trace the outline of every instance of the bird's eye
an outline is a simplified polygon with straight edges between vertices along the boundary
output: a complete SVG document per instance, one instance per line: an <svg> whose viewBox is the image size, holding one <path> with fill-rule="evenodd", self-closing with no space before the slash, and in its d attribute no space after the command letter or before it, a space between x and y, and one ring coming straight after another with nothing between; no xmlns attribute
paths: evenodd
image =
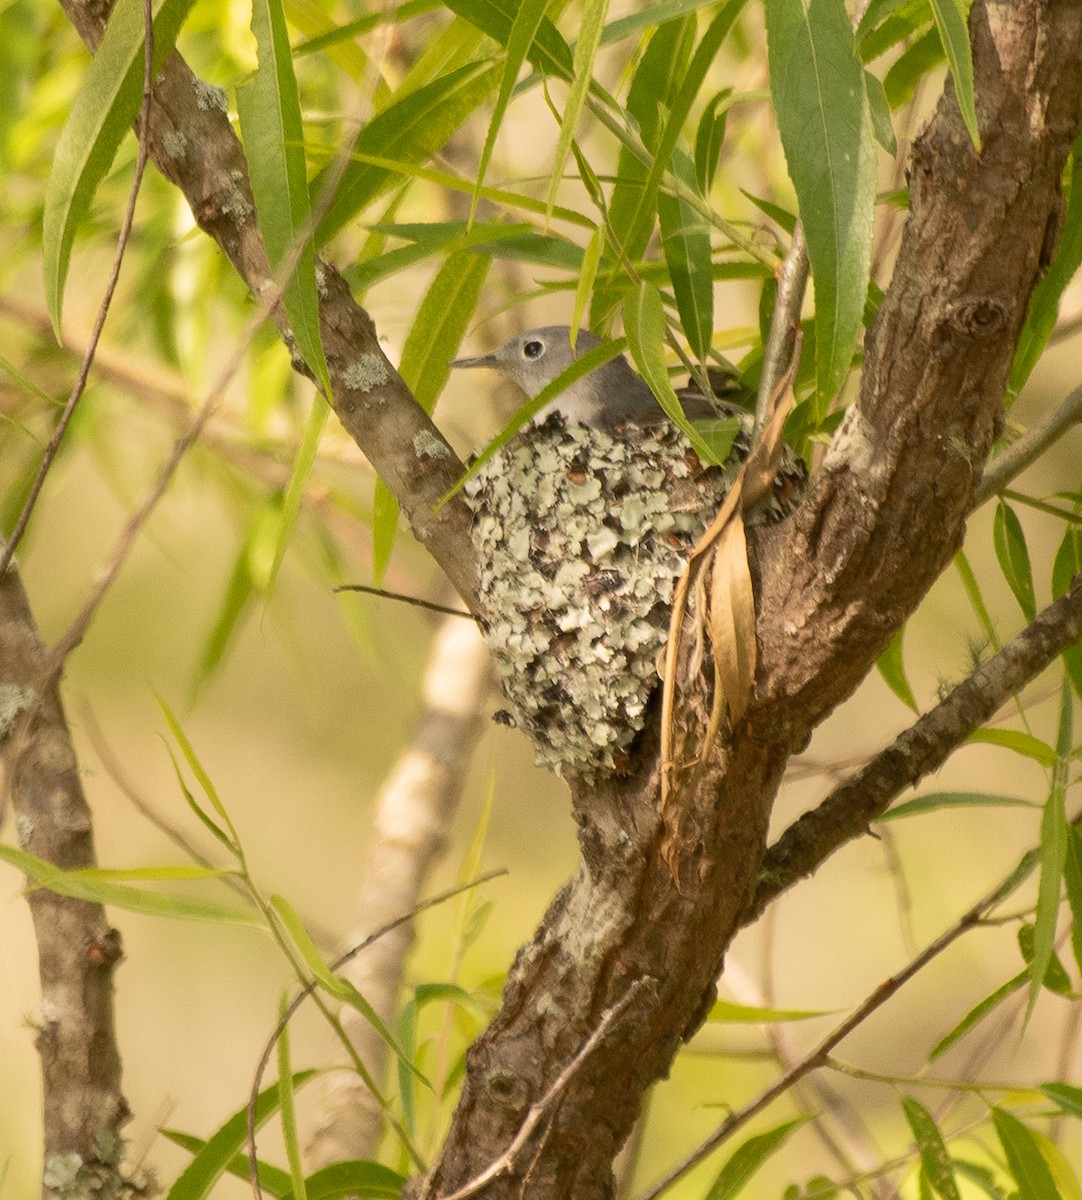
<svg viewBox="0 0 1082 1200"><path fill-rule="evenodd" d="M524 344L523 349L524 356L529 359L536 359L544 352L544 343L539 340L530 340Z"/></svg>

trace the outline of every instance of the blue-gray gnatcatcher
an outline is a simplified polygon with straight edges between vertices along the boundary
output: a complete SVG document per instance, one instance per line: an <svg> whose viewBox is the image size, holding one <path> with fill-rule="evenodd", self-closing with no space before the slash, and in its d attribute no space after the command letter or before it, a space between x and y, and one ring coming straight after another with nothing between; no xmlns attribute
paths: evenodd
<svg viewBox="0 0 1082 1200"><path fill-rule="evenodd" d="M559 412L568 424L578 424L611 431L626 423L653 424L666 418L651 389L632 369L623 355L619 355L576 381L536 414L535 420L541 422L552 413ZM570 339L571 328L562 324L528 330L488 354L456 359L449 364L455 368L487 367L498 370L510 378L532 399L587 351L602 344L602 339L585 329L579 331L573 348ZM717 415L703 407L705 402L701 395L686 402L688 417Z"/></svg>

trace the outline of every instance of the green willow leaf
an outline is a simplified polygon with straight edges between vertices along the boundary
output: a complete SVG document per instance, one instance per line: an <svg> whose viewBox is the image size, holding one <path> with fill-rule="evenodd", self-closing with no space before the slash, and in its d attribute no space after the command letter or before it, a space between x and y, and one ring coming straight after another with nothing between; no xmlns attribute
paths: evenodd
<svg viewBox="0 0 1082 1200"><path fill-rule="evenodd" d="M290 1175L286 1172L257 1159L257 1168L260 1185L272 1196L278 1198L290 1192ZM201 1152L207 1144L207 1140L174 1130L160 1129L162 1136L184 1149L194 1156ZM248 1157L243 1154L236 1154L230 1160L226 1168L229 1174L248 1183L250 1178Z"/></svg>
<svg viewBox="0 0 1082 1200"><path fill-rule="evenodd" d="M696 181L700 194L706 196L713 184L725 138L729 108L733 94L732 89L726 88L714 96L708 103L700 119L696 134L694 154Z"/></svg>
<svg viewBox="0 0 1082 1200"><path fill-rule="evenodd" d="M628 109L638 125L649 160L648 165L624 146L619 154L618 177L609 211L609 223L622 253L611 258L601 272L603 282L596 291L590 319L596 330L605 327L621 291L618 282L625 273L624 259L638 260L645 250L654 227L658 193L665 173L670 167L686 121L706 77L746 0L729 0L714 17L689 60L694 23L690 18L660 25L650 41L629 88Z"/></svg>
<svg viewBox="0 0 1082 1200"><path fill-rule="evenodd" d="M1028 969L1019 973L991 993L971 1008L955 1026L935 1044L929 1055L929 1063L939 1058L1005 1000L1028 983L1031 974Z"/></svg>
<svg viewBox="0 0 1082 1200"><path fill-rule="evenodd" d="M713 328L713 283L711 275L711 246L709 225L702 215L678 197L663 192L658 195L658 209L662 246L684 332L693 353L700 362L704 362L711 347ZM673 174L693 191L696 185L693 162L678 148L673 153Z"/></svg>
<svg viewBox="0 0 1082 1200"><path fill-rule="evenodd" d="M945 59L944 48L937 28L933 26L909 46L890 67L883 79L884 94L891 109L897 109L913 100L918 86L930 72L941 65Z"/></svg>
<svg viewBox="0 0 1082 1200"><path fill-rule="evenodd" d="M942 792L929 794L893 807L878 819L884 821L902 818L942 809L969 807L1022 807L1037 808L1041 806L1034 802L1015 797L997 794L966 792Z"/></svg>
<svg viewBox="0 0 1082 1200"><path fill-rule="evenodd" d="M1065 801L1073 729L1072 694L1070 682L1064 677L1061 688L1061 704L1057 746L1057 759L1052 771L1052 783L1042 816L1040 843L1041 862L1036 911L1034 920L1032 974L1030 993L1026 1014L1027 1023L1032 1014L1053 958L1061 888L1066 860L1069 829L1066 818Z"/></svg>
<svg viewBox="0 0 1082 1200"><path fill-rule="evenodd" d="M1018 1200L1062 1200L1049 1167L1035 1138L1021 1121L1001 1108L995 1107L992 1111L993 1122L1012 1175L1018 1186Z"/></svg>
<svg viewBox="0 0 1082 1200"><path fill-rule="evenodd" d="M771 1023L807 1020L829 1015L832 1010L794 1010L744 1005L724 1000L717 1000L713 1004L707 1017L707 1022L720 1023Z"/></svg>
<svg viewBox="0 0 1082 1200"><path fill-rule="evenodd" d="M972 55L968 32L968 4L963 0L930 0L935 21L950 66L956 99L965 124L977 152L982 148L975 107Z"/></svg>
<svg viewBox="0 0 1082 1200"><path fill-rule="evenodd" d="M916 700L905 671L903 653L904 626L893 635L889 644L877 661L876 666L881 676L896 696L914 712L918 711Z"/></svg>
<svg viewBox="0 0 1082 1200"><path fill-rule="evenodd" d="M916 1140L924 1176L942 1200L961 1200L950 1157L941 1133L931 1113L918 1101L912 1097L902 1096L902 1104L904 1113Z"/></svg>
<svg viewBox="0 0 1082 1200"><path fill-rule="evenodd" d="M1000 498L994 519L993 534L994 547L1001 570L1026 619L1032 621L1036 614L1036 602L1031 565L1023 529L1015 511Z"/></svg>
<svg viewBox="0 0 1082 1200"><path fill-rule="evenodd" d="M247 1136L247 1105L231 1116L204 1145L170 1188L166 1200L204 1200L245 1144ZM277 1083L258 1094L255 1107L255 1128L259 1128L278 1110L280 1102L279 1087ZM299 1088L318 1073L314 1070L304 1070L293 1075L291 1082L294 1089Z"/></svg>
<svg viewBox="0 0 1082 1200"><path fill-rule="evenodd" d="M448 0L447 7L504 46L509 45L518 8L514 0ZM526 56L539 71L569 80L573 71L573 60L571 50L551 21L545 18L540 21L534 37L530 42Z"/></svg>
<svg viewBox="0 0 1082 1200"><path fill-rule="evenodd" d="M809 1114L787 1122L759 1135L750 1138L739 1146L723 1167L707 1195L706 1200L730 1200L738 1194L764 1162L780 1149L796 1129L812 1118Z"/></svg>
<svg viewBox="0 0 1082 1200"><path fill-rule="evenodd" d="M307 1200L295 1103L290 1056L290 1034L286 999L283 995L279 1005L279 1032L277 1036L277 1060L279 1084L280 1121L292 1185L292 1194L299 1200Z"/></svg>
<svg viewBox="0 0 1082 1200"><path fill-rule="evenodd" d="M1082 1088L1059 1082L1053 1082L1040 1086L1040 1091L1050 1098L1065 1112L1082 1120Z"/></svg>
<svg viewBox="0 0 1082 1200"><path fill-rule="evenodd" d="M309 197L299 94L281 0L253 0L251 28L257 45L258 67L252 79L237 90L238 111L257 216L273 274L279 275L293 257L296 261L281 298L298 348L326 397L331 391L321 337L314 250L311 241Z"/></svg>
<svg viewBox="0 0 1082 1200"><path fill-rule="evenodd" d="M680 427L704 462L714 462L714 456L710 446L685 415L670 381L663 351L666 328L661 295L656 287L644 281L625 302L623 312L629 348L638 370L671 420Z"/></svg>
<svg viewBox="0 0 1082 1200"><path fill-rule="evenodd" d="M816 389L820 414L843 383L852 361L861 327L870 271L876 177L876 155L862 67L843 0L767 0L766 9L771 90L789 173L797 195L813 279L816 310Z"/></svg>
<svg viewBox="0 0 1082 1200"><path fill-rule="evenodd" d="M369 121L356 143L354 158L347 166L317 229L316 242L322 245L401 175L442 147L463 122L491 93L500 75L500 67L487 61L460 67L394 101ZM323 203L322 193L327 181L329 168L324 168L311 183L311 193L317 206Z"/></svg>
<svg viewBox="0 0 1082 1200"><path fill-rule="evenodd" d="M189 898L170 896L112 881L107 877L87 871L65 871L42 859L13 847L0 845L0 858L24 872L33 883L59 895L148 915L259 927L264 924L256 912Z"/></svg>
<svg viewBox="0 0 1082 1200"><path fill-rule="evenodd" d="M1033 760L1047 767L1054 767L1057 761L1056 752L1051 746L1032 735L1021 731L995 728L983 728L975 731L968 736L966 741L996 745Z"/></svg>
<svg viewBox="0 0 1082 1200"><path fill-rule="evenodd" d="M474 192L471 199L470 220L474 216L500 127L517 82L520 69L526 60L545 15L549 0L520 0L515 7L513 20L506 44L506 56L499 88L477 168Z"/></svg>
<svg viewBox="0 0 1082 1200"><path fill-rule="evenodd" d="M1011 398L1018 395L1044 351L1056 325L1062 295L1082 264L1082 171L1078 168L1082 157L1082 139L1075 143L1067 169L1065 190L1068 200L1058 247L1052 265L1036 287L1013 361L1008 391Z"/></svg>
<svg viewBox="0 0 1082 1200"><path fill-rule="evenodd" d="M375 1200L397 1200L402 1194L407 1178L377 1162L362 1160L350 1160L329 1165L314 1172L305 1179L305 1189L307 1200L336 1200L340 1198L357 1196ZM281 1200L295 1200L295 1193L287 1192L282 1195Z"/></svg>
<svg viewBox="0 0 1082 1200"><path fill-rule="evenodd" d="M301 441L296 454L282 503L278 521L270 571L265 581L258 581L261 591L266 592L272 588L276 579L297 518L307 482L310 476L318 452L321 435L330 413L330 405L322 394L315 394Z"/></svg>
<svg viewBox="0 0 1082 1200"><path fill-rule="evenodd" d="M1072 949L1076 963L1082 972L1082 833L1073 825L1068 828L1066 861L1064 870L1065 886L1072 917L1071 934Z"/></svg>
<svg viewBox="0 0 1082 1200"><path fill-rule="evenodd" d="M75 231L87 213L98 186L110 168L122 140L139 112L142 94L145 32L143 0L117 0L101 43L90 64L57 143L45 195L42 236L46 302L59 341L63 296ZM156 70L171 51L194 0L155 0L154 7L154 63Z"/></svg>
<svg viewBox="0 0 1082 1200"><path fill-rule="evenodd" d="M593 78L594 63L601 41L604 22L608 7L608 0L587 0L580 18L579 35L574 47L573 76L560 124L560 133L554 158L546 200L548 212L547 220L551 219L551 215L583 107Z"/></svg>

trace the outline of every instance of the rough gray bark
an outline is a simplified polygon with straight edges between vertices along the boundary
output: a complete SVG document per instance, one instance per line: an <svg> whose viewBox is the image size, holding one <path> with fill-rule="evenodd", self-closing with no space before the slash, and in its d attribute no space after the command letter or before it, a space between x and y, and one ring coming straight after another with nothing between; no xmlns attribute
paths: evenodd
<svg viewBox="0 0 1082 1200"><path fill-rule="evenodd" d="M112 976L122 953L119 933L109 926L101 905L59 895L42 887L31 887L28 897L39 953L41 1007L37 1038L43 1071L45 1196L120 1196L127 1193L120 1167L123 1149L120 1132L130 1113L121 1089L121 1063L115 1036ZM20 848L65 870L96 866L91 817L82 789L78 764L57 690L55 663L38 632L14 563L0 578L0 755Z"/></svg>

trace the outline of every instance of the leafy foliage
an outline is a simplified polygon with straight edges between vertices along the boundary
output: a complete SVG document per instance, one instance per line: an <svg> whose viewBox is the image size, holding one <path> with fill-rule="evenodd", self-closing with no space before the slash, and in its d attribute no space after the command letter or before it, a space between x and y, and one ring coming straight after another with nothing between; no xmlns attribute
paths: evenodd
<svg viewBox="0 0 1082 1200"><path fill-rule="evenodd" d="M401 352L390 355L420 405L483 463L567 383L626 349L672 419L684 422L675 389L687 371L752 409L763 374L781 270L800 222L810 261L812 296L803 313L807 346L788 432L811 458L838 428L861 365L862 336L888 283L904 150L929 92L947 71L975 149L982 135L963 0L871 0L854 28L842 0L668 1L631 8L611 1L415 0L362 15L301 0L256 0L249 14L224 3L162 0L154 5L156 67L175 45L223 89L198 93L238 118L260 232L298 357L325 393L330 387L320 322L321 256L337 265ZM257 927L273 950L274 989L312 998L340 1045L339 1007L357 1014L388 1051L388 1082L353 1063L389 1130L376 1158L312 1168L303 1151L310 1047L285 1008L278 1083L256 1091L255 1126L281 1119L286 1164L255 1162L268 1196L395 1196L438 1144L472 1041L493 1009L503 955L491 947L488 900L421 929L422 958L389 1020L337 968L301 885L277 880L317 833L332 830L305 877L330 877L360 790L369 793L413 711L412 676L425 631L348 607L318 625L312 614L342 578L403 575L417 593L431 582L400 526L389 486L358 463L320 396L289 379L289 354L264 333L242 346L242 368L148 542L206 583L200 598L185 591L136 656L131 609L117 616L109 670L134 667L144 693L166 647L193 715L161 710L177 786L170 820L188 821L219 855L203 864L73 871L3 844L0 858L36 887L153 921L178 917L219 933L262 1037L273 1027L272 1005L252 1002L265 983L232 939ZM969 895L1009 873L987 917L1015 931L980 971L958 966L883 1085L867 1175L812 1149L811 1124L832 1118L804 1096L670 1192L721 1200L777 1181L789 1198L869 1193L876 1178L894 1188L901 1160L922 1197L1077 1195L1077 1158L1056 1145L1082 1146L1082 1097L1075 1079L1045 1080L1012 1059L1010 1086L983 1086L977 1116L962 1051L990 1042L1051 1039L1059 1011L1082 991L1082 859L1073 696L1082 696L1082 645L1063 654L1054 711L1024 702L973 736L959 756L980 778L952 778L896 806L880 829L901 894L917 895L921 928L950 926L960 879ZM0 9L0 160L4 170L0 315L15 330L0 359L0 513L12 528L74 368L46 335L79 312L126 197L142 77L142 3L121 0L90 63L59 15L16 0ZM65 552L49 554L50 522L32 523L24 552L39 592L70 576L89 589L84 547L105 553L117 503L127 513L252 315L251 302L158 177L147 177L126 270L135 276L108 329L141 365L114 354L109 385L83 403L53 469L68 484L48 496L52 521L72 530ZM998 499L990 522L976 517L946 603L933 601L886 645L879 662L891 735L935 703L935 683L971 668L1066 590L1082 568L1082 499L1075 457ZM647 1142L677 1138L647 1159L642 1174L668 1170L707 1094L735 1107L752 1038L763 1088L785 1057L776 1026L800 1030L860 996L857 984L820 991L860 901L844 896L783 1003L752 995L720 999L677 1074L710 1073L647 1116ZM507 422L461 411L447 365L464 342L499 342L507 324L585 323L610 338ZM1063 332L1082 251L1078 144L1066 171L1062 239L1026 318L1011 377L1012 422L1050 405L1037 365ZM244 763L220 786L189 735L252 642L283 647L297 688L257 675L242 690L258 731L209 728L200 746L234 742ZM173 1200L210 1195L225 1174L248 1177L246 1114L238 1099L227 1121L198 1105L200 1135L171 1129L163 1136L193 1158L170 1177ZM374 763L338 807L320 808L324 759L282 816L268 762L298 728ZM520 765L496 801L530 822L497 845L525 847L529 879L552 805L519 803ZM899 967L890 918L862 933L853 975ZM369 704L360 731L338 681L344 662L381 664L350 690ZM843 714L852 755L870 753L861 700ZM250 866L251 844L274 831L276 865ZM346 925L339 896L324 902L337 937ZM286 693L289 709L268 720L261 704ZM0 687L0 738L13 702ZM712 449L689 424L687 432L704 460ZM41 315L24 305L44 279ZM100 488L94 505L80 495L90 475ZM462 876L476 876L483 836ZM925 1067L945 1076L925 1095ZM898 1161L880 1148L912 1141ZM847 1064L829 1062L841 1089Z"/></svg>

